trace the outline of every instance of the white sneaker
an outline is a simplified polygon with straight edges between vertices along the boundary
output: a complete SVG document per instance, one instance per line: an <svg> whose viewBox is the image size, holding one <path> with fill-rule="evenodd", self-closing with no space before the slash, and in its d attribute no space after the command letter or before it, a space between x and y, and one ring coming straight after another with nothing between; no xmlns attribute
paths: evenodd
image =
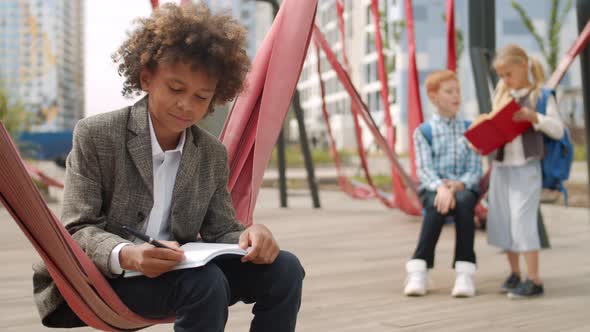
<svg viewBox="0 0 590 332"><path fill-rule="evenodd" d="M462 261L457 261L455 264L456 278L454 287L452 291L452 297L473 297L476 291L473 276L476 270L476 265L470 262Z"/></svg>
<svg viewBox="0 0 590 332"><path fill-rule="evenodd" d="M427 290L427 265L425 260L419 259L414 259L406 262L407 277L405 283L404 294L407 296L422 296L426 294Z"/></svg>

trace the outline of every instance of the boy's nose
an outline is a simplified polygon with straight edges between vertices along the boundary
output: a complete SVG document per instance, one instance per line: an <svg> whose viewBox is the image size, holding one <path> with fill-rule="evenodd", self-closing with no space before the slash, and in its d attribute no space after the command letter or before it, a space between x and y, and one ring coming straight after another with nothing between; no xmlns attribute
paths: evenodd
<svg viewBox="0 0 590 332"><path fill-rule="evenodd" d="M177 101L176 105L179 110L184 112L184 111L188 110L188 104L186 100L182 98L178 100Z"/></svg>

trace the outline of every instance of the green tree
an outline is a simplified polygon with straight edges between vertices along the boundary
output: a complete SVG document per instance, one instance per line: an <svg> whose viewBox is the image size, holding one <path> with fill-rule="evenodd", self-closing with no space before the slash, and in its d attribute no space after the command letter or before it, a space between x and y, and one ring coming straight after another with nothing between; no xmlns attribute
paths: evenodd
<svg viewBox="0 0 590 332"><path fill-rule="evenodd" d="M21 103L15 103L11 104L8 99L8 97L4 91L5 90L0 89L0 120L4 125L14 141L16 142L19 133L29 128L29 118L28 114Z"/></svg>
<svg viewBox="0 0 590 332"><path fill-rule="evenodd" d="M543 39L533 24L531 19L524 9L516 0L512 0L512 6L518 13L523 24L533 37L538 45L549 67L551 72L554 72L557 66L557 59L560 47L559 36L567 15L571 9L574 0L568 0L559 14L561 0L551 0L551 10L547 32L547 40Z"/></svg>

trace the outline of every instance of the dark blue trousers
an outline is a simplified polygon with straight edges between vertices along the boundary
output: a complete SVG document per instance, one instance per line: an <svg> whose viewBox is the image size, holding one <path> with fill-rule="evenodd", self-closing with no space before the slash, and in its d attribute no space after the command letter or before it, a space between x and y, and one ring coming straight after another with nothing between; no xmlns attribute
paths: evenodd
<svg viewBox="0 0 590 332"><path fill-rule="evenodd" d="M436 196L436 192L430 191L421 191L420 196L424 209L424 218L417 247L413 257L415 259L422 259L426 261L428 269L434 266L435 249L444 224L447 216L450 215L454 217L456 239L455 242L455 255L453 265L457 261L464 261L476 263L476 258L474 250L474 233L475 229L474 220L474 209L477 202L477 193L470 190L465 190L455 193L455 198L456 204L455 208L445 215L439 213L434 205L434 200Z"/></svg>
<svg viewBox="0 0 590 332"><path fill-rule="evenodd" d="M195 331L202 332L220 332L224 330L228 315L228 307L239 301L247 303L255 303L252 311L254 315L250 328L251 332L262 332L267 331L280 332L295 331L296 320L301 301L302 283L305 273L297 257L288 252L282 251L271 265L260 265L249 263L242 263L239 258L228 256L216 260L200 268L177 270L166 273L157 278L138 277L113 279L110 283L123 302L132 310L138 314L150 318L162 318L175 315L174 331L181 332Z"/></svg>

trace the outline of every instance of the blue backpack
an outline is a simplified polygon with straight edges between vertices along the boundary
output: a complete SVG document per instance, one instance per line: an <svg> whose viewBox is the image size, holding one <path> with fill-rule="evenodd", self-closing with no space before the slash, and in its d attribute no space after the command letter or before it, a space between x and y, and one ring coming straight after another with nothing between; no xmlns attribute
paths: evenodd
<svg viewBox="0 0 590 332"><path fill-rule="evenodd" d="M558 140L553 139L548 136L543 134L543 140L545 148L545 154L542 162L543 188L560 191L564 196L564 200L566 207L568 204L568 194L563 184L569 177L570 172L573 161L574 150L570 138L569 130L564 126L564 134L562 138ZM536 109L538 113L545 115L548 98L555 95L555 90L551 89L542 89L540 94L537 100Z"/></svg>

